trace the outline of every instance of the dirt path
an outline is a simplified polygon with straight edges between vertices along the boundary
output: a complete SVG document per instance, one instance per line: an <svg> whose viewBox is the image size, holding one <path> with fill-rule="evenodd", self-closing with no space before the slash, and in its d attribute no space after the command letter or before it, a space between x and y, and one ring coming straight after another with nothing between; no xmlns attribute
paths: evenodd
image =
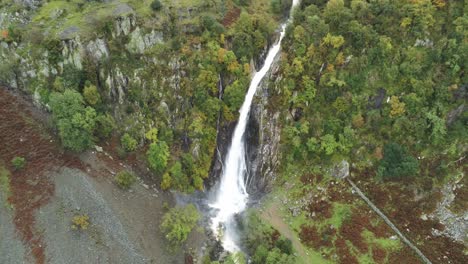
<svg viewBox="0 0 468 264"><path fill-rule="evenodd" d="M284 236L288 239L292 241L293 246L296 251L298 255L298 259L303 263L306 263L306 260L309 259L308 255L305 250L302 244L293 231L289 228L288 224L284 222L283 217L282 219L281 214L276 206L270 206L263 211L262 210L261 217L269 223Z"/></svg>

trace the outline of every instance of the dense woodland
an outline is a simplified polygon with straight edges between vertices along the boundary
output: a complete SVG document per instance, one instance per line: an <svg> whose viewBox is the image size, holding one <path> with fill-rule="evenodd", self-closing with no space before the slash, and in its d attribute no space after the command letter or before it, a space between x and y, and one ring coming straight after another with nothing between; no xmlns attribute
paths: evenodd
<svg viewBox="0 0 468 264"><path fill-rule="evenodd" d="M466 153L467 131L467 115L462 106L466 103L468 78L466 74L468 47L467 30L467 5L462 1L333 1L303 1L295 16L294 25L289 29L284 51L279 92L275 100L286 109L283 144L288 151L283 164L287 171L289 165L297 169L297 162L322 174L327 164L344 159L349 160L359 168L371 168L377 170L380 179L389 180L405 177L426 177L428 172L418 165L418 159L439 160L440 177L444 178L449 163Z"/></svg>

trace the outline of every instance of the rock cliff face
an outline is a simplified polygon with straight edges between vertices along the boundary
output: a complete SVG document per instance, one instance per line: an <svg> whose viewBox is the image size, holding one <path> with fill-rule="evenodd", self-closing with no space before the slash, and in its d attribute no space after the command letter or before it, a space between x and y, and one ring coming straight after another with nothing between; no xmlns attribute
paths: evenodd
<svg viewBox="0 0 468 264"><path fill-rule="evenodd" d="M278 62L281 55L279 54L275 60L271 68L257 89L252 106L245 136L246 138L247 159L249 172L253 176L248 184L248 192L254 197L260 197L264 192L269 190L271 184L275 177L275 172L279 163L278 150L281 129L279 122L280 112L271 109L269 99L273 93L277 93L276 74L278 70ZM232 135L236 125L236 121L219 126L218 130L217 139L217 148L213 159L208 186L210 188L216 183L222 172L223 168L223 163L230 146ZM251 62L251 67L257 69L261 67L270 46L265 46L264 51L255 60Z"/></svg>
<svg viewBox="0 0 468 264"><path fill-rule="evenodd" d="M279 109L274 107L271 98L273 94L279 93L277 82L280 77L277 76L279 66L278 64L281 54L279 54L265 78L261 83L256 92L250 115L248 129L246 137L248 157L251 163L251 169L252 181L248 183L249 192L254 198L259 196L270 189L276 175L276 170L279 164L280 158L278 149L281 135L280 116Z"/></svg>

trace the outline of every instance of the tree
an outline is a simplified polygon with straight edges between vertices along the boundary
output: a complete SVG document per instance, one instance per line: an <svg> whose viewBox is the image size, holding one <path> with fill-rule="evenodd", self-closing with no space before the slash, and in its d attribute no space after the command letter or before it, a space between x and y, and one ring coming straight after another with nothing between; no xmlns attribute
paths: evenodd
<svg viewBox="0 0 468 264"><path fill-rule="evenodd" d="M269 252L268 248L264 245L259 245L256 249L254 254L252 257L252 263L257 264L262 264L266 262L266 258L268 257L268 252Z"/></svg>
<svg viewBox="0 0 468 264"><path fill-rule="evenodd" d="M245 255L241 252L236 252L232 253L225 259L224 264L245 264L247 263Z"/></svg>
<svg viewBox="0 0 468 264"><path fill-rule="evenodd" d="M229 109L233 113L239 109L243 102L245 94L245 90L246 86L245 83L240 80L236 80L230 85L226 87L224 94L224 101L227 105Z"/></svg>
<svg viewBox="0 0 468 264"><path fill-rule="evenodd" d="M326 155L330 155L334 153L337 148L339 147L339 143L338 143L333 135L327 134L320 138L321 142L321 149Z"/></svg>
<svg viewBox="0 0 468 264"><path fill-rule="evenodd" d="M169 155L169 148L165 142L164 141L160 141L156 143L151 143L147 152L147 158L150 168L155 172L160 174L164 172L167 166Z"/></svg>
<svg viewBox="0 0 468 264"><path fill-rule="evenodd" d="M107 114L101 114L97 116L96 121L96 126L95 133L98 138L103 139L109 138L112 134L116 127L115 122L111 115Z"/></svg>
<svg viewBox="0 0 468 264"><path fill-rule="evenodd" d="M271 0L270 4L272 9L273 13L278 14L278 15L284 13L285 11L290 9L290 1L284 0Z"/></svg>
<svg viewBox="0 0 468 264"><path fill-rule="evenodd" d="M294 257L292 256L281 252L281 250L277 248L273 248L273 250L269 251L268 255L266 259L265 264L287 264L294 263Z"/></svg>
<svg viewBox="0 0 468 264"><path fill-rule="evenodd" d="M445 120L439 117L435 112L436 111L432 111L427 113L426 112L426 117L430 124L431 132L430 138L431 138L433 142L437 145L444 141L445 137L447 133L446 124Z"/></svg>
<svg viewBox="0 0 468 264"><path fill-rule="evenodd" d="M127 133L125 133L121 138L121 144L124 149L128 152L132 152L132 151L136 150L138 143L134 138Z"/></svg>
<svg viewBox="0 0 468 264"><path fill-rule="evenodd" d="M89 105L94 106L101 102L101 98L96 86L90 84L84 87L83 94L85 100Z"/></svg>
<svg viewBox="0 0 468 264"><path fill-rule="evenodd" d="M158 129L156 128L151 128L145 135L146 138L153 143L156 143L158 140Z"/></svg>
<svg viewBox="0 0 468 264"><path fill-rule="evenodd" d="M172 179L169 173L170 172L166 172L166 174L165 172L162 178L161 185L161 189L165 190L169 190L167 189L171 188L172 184Z"/></svg>
<svg viewBox="0 0 468 264"><path fill-rule="evenodd" d="M391 108L390 115L393 117L399 116L404 114L405 112L405 104L404 102L400 102L399 98L396 96L392 96L390 99Z"/></svg>
<svg viewBox="0 0 468 264"><path fill-rule="evenodd" d="M210 15L205 15L200 18L200 20L201 26L206 30L213 33L220 34L225 30L222 24L221 24L214 18Z"/></svg>
<svg viewBox="0 0 468 264"><path fill-rule="evenodd" d="M283 236L281 236L276 242L276 247L280 249L281 251L282 252L288 255L294 254L293 253L293 249L292 242L291 240L286 238Z"/></svg>
<svg viewBox="0 0 468 264"><path fill-rule="evenodd" d="M380 162L378 170L378 175L386 179L396 179L408 176L412 176L418 172L418 162L415 158L408 154L407 150L401 146L395 143L389 143L384 146L384 154L383 158Z"/></svg>
<svg viewBox="0 0 468 264"><path fill-rule="evenodd" d="M92 145L95 142L92 136L96 123L96 111L91 107L85 107L83 97L78 92L68 89L63 94L55 92L51 94L49 103L53 116L55 122L59 131L59 135L64 146L74 151L81 151Z"/></svg>
<svg viewBox="0 0 468 264"><path fill-rule="evenodd" d="M183 191L188 191L190 186L190 182L189 179L186 174L183 173L181 163L178 161L174 163L174 164L169 171L170 174L173 179L174 185L178 190Z"/></svg>
<svg viewBox="0 0 468 264"><path fill-rule="evenodd" d="M153 11L157 11L161 10L162 6L162 4L160 0L154 0L151 4L150 6Z"/></svg>
<svg viewBox="0 0 468 264"><path fill-rule="evenodd" d="M200 218L200 214L196 208L192 203L184 207L176 207L169 210L164 216L160 227L166 238L170 243L172 247L177 247L185 241L193 229Z"/></svg>

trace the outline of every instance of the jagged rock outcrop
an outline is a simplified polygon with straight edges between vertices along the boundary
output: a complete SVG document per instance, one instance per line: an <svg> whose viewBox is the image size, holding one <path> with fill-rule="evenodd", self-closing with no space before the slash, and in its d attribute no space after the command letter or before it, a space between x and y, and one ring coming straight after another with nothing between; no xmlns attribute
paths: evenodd
<svg viewBox="0 0 468 264"><path fill-rule="evenodd" d="M433 213L428 216L431 218L436 219L446 227L441 231L434 229L432 230L433 234L438 236L443 235L447 236L466 245L468 244L467 240L468 238L468 210L458 214L451 211L449 206L455 201L455 196L454 191L459 188L467 188L460 183L463 177L467 176L462 174L459 178L448 183L442 188L442 200L438 203L437 207Z"/></svg>
<svg viewBox="0 0 468 264"><path fill-rule="evenodd" d="M134 10L126 4L119 4L113 11L114 21L111 35L101 35L94 39L83 39L80 35L80 29L73 25L58 33L58 46L54 47L60 54L53 54L47 49L38 46L33 48L38 50L39 55L31 56L29 43L18 43L11 41L0 40L0 58L4 61L9 61L11 65L0 69L0 78L3 83L15 88L31 92L36 105L41 105L41 85L36 84L44 81L52 76L63 73L64 66L71 66L79 70L84 70L86 60L90 59L97 69L98 78L101 84L107 91L105 92L111 100L122 104L130 83L137 83L142 80L138 75L141 69L135 68L124 71L120 67L106 68L106 61L112 56L109 46L109 42L122 38L126 38L128 42L125 47L129 53L141 54L158 43L163 43L164 39L163 33L153 29L149 32L137 26L137 23ZM17 14L0 13L0 28L6 28L12 21L27 25L28 21L28 13L25 11ZM60 60L53 63L51 61L52 55ZM31 4L40 1L22 1ZM176 80L174 76L167 79ZM174 81L169 84L177 83Z"/></svg>
<svg viewBox="0 0 468 264"><path fill-rule="evenodd" d="M126 47L130 52L137 53L141 54L142 53L146 50L159 43L163 43L163 34L164 33L153 30L149 33L147 34L143 34L141 29L138 27L131 33L130 34L130 40Z"/></svg>
<svg viewBox="0 0 468 264"><path fill-rule="evenodd" d="M24 6L25 8L29 8L32 9L36 8L41 4L42 0L14 0L15 3Z"/></svg>
<svg viewBox="0 0 468 264"><path fill-rule="evenodd" d="M342 160L342 161L336 164L331 170L331 175L336 178L341 179L343 179L349 176L349 164L346 160Z"/></svg>

